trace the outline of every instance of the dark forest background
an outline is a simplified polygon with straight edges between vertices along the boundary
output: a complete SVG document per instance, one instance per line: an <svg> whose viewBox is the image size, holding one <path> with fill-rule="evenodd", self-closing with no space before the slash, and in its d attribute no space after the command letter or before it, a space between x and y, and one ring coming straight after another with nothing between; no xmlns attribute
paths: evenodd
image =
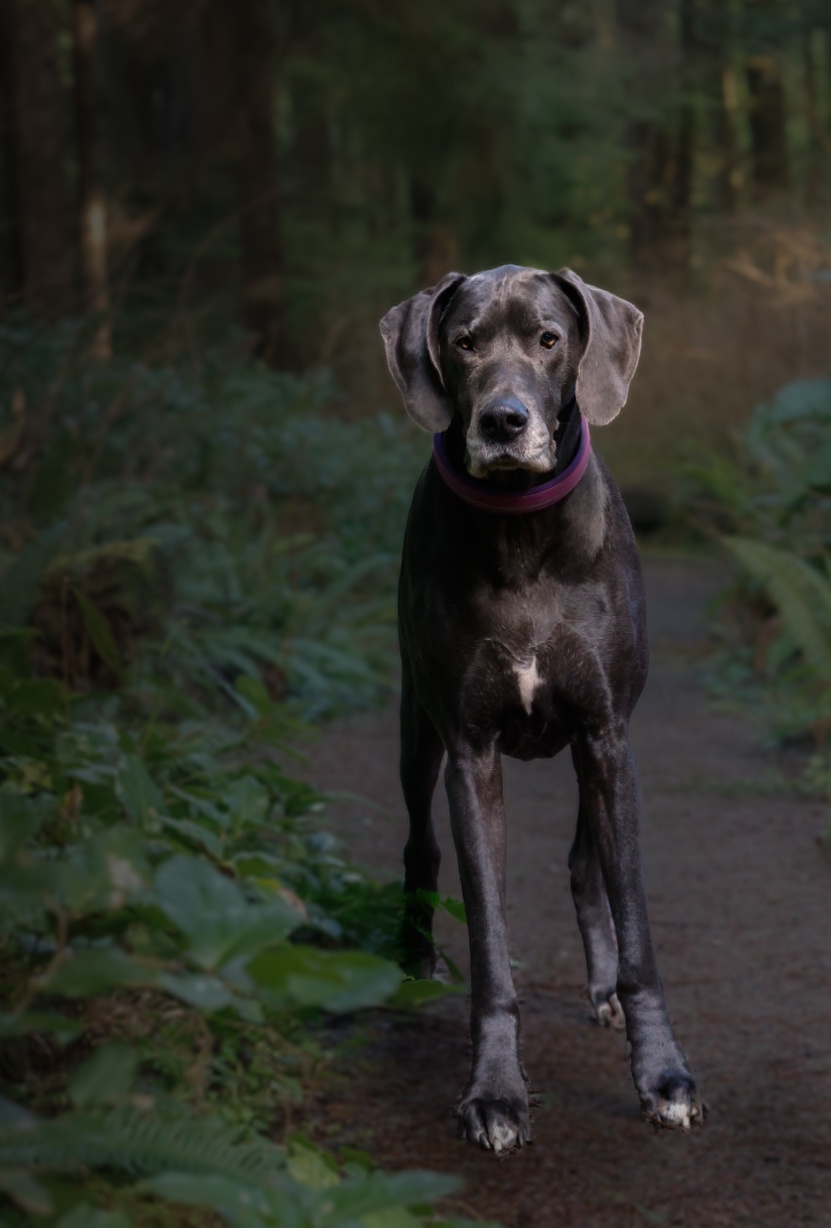
<svg viewBox="0 0 831 1228"><path fill-rule="evenodd" d="M0 279L4 315L24 309L46 320L97 312L96 353L132 347L167 356L224 342L233 326L240 346L278 368L330 367L352 404L374 408L393 399L381 367L375 322L387 307L455 266L467 271L507 261L554 268L569 263L587 278L628 294L648 311L645 368L634 401L664 406L676 431L700 419L702 399L735 418L784 379L823 362L829 269L828 230L831 124L831 12L823 0L562 0L427 0L417 5L360 0L284 3L267 0L2 0Z"/></svg>

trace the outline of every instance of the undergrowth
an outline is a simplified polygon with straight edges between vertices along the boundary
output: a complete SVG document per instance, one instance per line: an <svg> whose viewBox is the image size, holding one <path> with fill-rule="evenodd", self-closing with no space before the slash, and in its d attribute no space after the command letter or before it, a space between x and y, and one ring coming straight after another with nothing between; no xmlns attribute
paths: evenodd
<svg viewBox="0 0 831 1228"><path fill-rule="evenodd" d="M739 578L723 603L722 629L727 653L718 666L720 691L742 692L765 710L774 736L781 742L802 743L810 748L802 783L809 792L831 799L831 500L831 380L817 379L786 385L771 402L757 407L731 454L713 455L686 470L693 483L693 507L696 515L717 532L739 567ZM824 835L831 840L831 821Z"/></svg>
<svg viewBox="0 0 831 1228"><path fill-rule="evenodd" d="M0 649L0 1201L2 1223L84 1228L228 1223L245 1228L387 1228L440 1222L432 1208L455 1184L432 1174L382 1174L362 1152L324 1153L300 1136L272 1141L287 1106L300 1098L326 1053L308 1025L318 1017L383 1004L401 1010L433 995L437 987L404 979L395 961L401 891L374 885L344 861L320 824L321 796L285 768L308 721L378 700L389 686L396 559L409 487L421 459L404 426L383 419L347 426L322 412L331 394L324 381L292 381L248 366L192 372L117 361L98 369L82 359L72 329L33 334L22 327L2 332L0 460L7 476L2 497L4 605Z"/></svg>

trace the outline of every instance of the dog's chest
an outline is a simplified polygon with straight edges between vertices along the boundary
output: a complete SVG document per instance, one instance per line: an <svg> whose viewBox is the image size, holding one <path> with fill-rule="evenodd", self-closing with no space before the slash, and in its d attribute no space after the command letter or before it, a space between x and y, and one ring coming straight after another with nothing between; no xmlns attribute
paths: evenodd
<svg viewBox="0 0 831 1228"><path fill-rule="evenodd" d="M530 715L533 709L534 698L538 688L544 681L539 671L536 654L531 657L530 662L525 663L513 662L512 671L516 679L521 704L525 711Z"/></svg>
<svg viewBox="0 0 831 1228"><path fill-rule="evenodd" d="M519 708L528 718L549 697L552 685L557 686L559 673L557 655L569 633L560 604L554 599L550 598L539 605L518 599L505 605L470 662L470 676L478 680L499 707L505 709Z"/></svg>
<svg viewBox="0 0 831 1228"><path fill-rule="evenodd" d="M608 604L585 592L543 585L522 594L505 595L489 606L491 623L468 658L462 705L481 727L497 729L505 752L523 757L554 752L543 747L549 742L563 744L578 713L588 713L607 690L604 663L611 616Z"/></svg>

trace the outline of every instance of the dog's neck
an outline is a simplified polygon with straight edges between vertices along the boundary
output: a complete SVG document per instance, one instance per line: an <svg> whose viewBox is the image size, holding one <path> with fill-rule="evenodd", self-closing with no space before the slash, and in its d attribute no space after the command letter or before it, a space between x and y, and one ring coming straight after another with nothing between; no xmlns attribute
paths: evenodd
<svg viewBox="0 0 831 1228"><path fill-rule="evenodd" d="M514 516L546 508L562 501L581 480L590 458L591 446L588 425L581 415L573 396L560 411L554 436L556 461L554 468L546 473L536 473L526 470L497 471L483 479L473 479L464 468L465 443L463 423L456 416L445 434L434 436L434 460L443 480L458 497L485 511Z"/></svg>

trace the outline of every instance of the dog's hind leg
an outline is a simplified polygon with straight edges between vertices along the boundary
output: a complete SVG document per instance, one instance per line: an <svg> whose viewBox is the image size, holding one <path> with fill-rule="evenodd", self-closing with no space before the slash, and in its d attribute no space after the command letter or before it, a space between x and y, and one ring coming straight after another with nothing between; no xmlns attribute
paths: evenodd
<svg viewBox="0 0 831 1228"><path fill-rule="evenodd" d="M623 1029L625 1025L624 1015L616 991L618 967L618 946L600 863L582 802L578 814L576 834L569 856L572 895L586 958L589 998L600 1026Z"/></svg>
<svg viewBox="0 0 831 1228"><path fill-rule="evenodd" d="M415 692L407 663L404 659L400 716L401 728L400 780L409 819L409 835L404 851L404 912L401 938L403 964L408 973L427 980L435 972L435 952L432 941L433 906L425 896L437 891L440 860L440 853L431 812L431 804L444 751L441 740Z"/></svg>

